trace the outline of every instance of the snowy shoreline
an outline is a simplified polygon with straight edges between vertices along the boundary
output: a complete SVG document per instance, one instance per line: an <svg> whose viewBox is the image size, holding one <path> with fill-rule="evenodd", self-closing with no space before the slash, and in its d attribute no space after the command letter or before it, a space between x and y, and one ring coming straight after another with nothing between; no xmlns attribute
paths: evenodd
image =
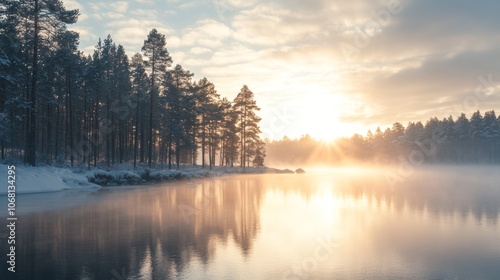
<svg viewBox="0 0 500 280"><path fill-rule="evenodd" d="M177 180L196 179L235 174L266 174L295 173L292 171L287 169L283 170L265 167L248 167L244 168L238 167L214 167L211 169L203 169L200 167L191 166L183 170L159 170L146 168L137 170L119 170L115 171L93 170L85 173L90 183L105 187L109 186L136 185L154 184L158 183L175 181Z"/></svg>
<svg viewBox="0 0 500 280"><path fill-rule="evenodd" d="M264 174L295 173L287 169L282 170L274 168L262 167L249 167L245 168L237 167L221 167L217 166L212 169L203 169L199 166L194 166L184 167L180 170L151 169L142 167L136 170L132 169L125 165L122 170L118 170L90 169L92 170L78 169L60 168L52 166L39 166L35 167L20 165L16 165L15 173L16 177L15 183L16 187L16 194L23 194L42 193L76 189L89 189L105 187L128 185L130 186L139 185L144 185L190 179L197 179L235 174ZM8 165L4 164L0 164L0 172L6 175ZM7 195L7 188L0 189L0 196Z"/></svg>

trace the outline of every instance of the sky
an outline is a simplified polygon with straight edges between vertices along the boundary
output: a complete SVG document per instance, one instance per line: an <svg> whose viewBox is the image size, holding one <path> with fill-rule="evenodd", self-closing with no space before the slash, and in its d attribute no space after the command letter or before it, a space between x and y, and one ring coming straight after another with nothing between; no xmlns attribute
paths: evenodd
<svg viewBox="0 0 500 280"><path fill-rule="evenodd" d="M500 9L500 1L430 0L244 0L142 0L126 1L62 0L67 8L80 10L79 22L68 28L80 32L80 49L91 54L98 39L111 35L115 43L123 45L130 56L139 51L150 30L154 28L166 36L167 46L174 62L193 72L196 80L206 77L214 83L219 94L233 100L244 84L252 90L260 107L261 127L264 138L280 139L285 135L294 138L307 134L319 139L330 139L350 136L356 133L365 134L370 129L390 127L394 122L424 121L432 117L458 117L462 111L469 116L475 111L500 110L500 19L497 14Z"/></svg>

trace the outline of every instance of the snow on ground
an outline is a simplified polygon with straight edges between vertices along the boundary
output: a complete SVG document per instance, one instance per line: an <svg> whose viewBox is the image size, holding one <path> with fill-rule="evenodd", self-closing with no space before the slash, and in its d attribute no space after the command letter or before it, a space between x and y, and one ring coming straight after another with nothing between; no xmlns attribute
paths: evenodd
<svg viewBox="0 0 500 280"><path fill-rule="evenodd" d="M211 169L207 167L203 169L199 166L188 165L180 166L180 170L156 169L152 169L142 166L135 169L126 164L114 167L110 170L95 169L85 173L90 182L103 186L132 185L137 185L157 183L186 179L202 179L200 178L219 176L229 174L253 174L276 173L294 173L293 171L287 170L282 170L264 167L249 167L245 168L239 167L222 167L218 166Z"/></svg>
<svg viewBox="0 0 500 280"><path fill-rule="evenodd" d="M74 173L68 169L49 166L32 167L16 165L15 174L15 178L16 194L38 193L59 191L69 189L95 188L99 188L100 186L89 182L86 176L82 174L78 174ZM1 185L6 186L8 170L7 165L3 164L0 164L0 170L1 174L0 178L5 178ZM7 187L0 188L0 195L7 195Z"/></svg>
<svg viewBox="0 0 500 280"><path fill-rule="evenodd" d="M101 169L97 168L89 170L82 168L60 168L52 166L41 166L33 167L29 166L17 165L15 170L16 174L15 187L16 185L16 194L40 193L61 191L62 190L73 190L99 188L103 186L132 185L140 185L165 182L183 179L198 179L208 177L220 176L227 174L239 174L288 173L293 173L293 171L262 167L257 168L249 167L245 168L237 167L223 167L217 166L210 170L207 166L204 170L199 166L181 166L179 170L155 169L150 169L144 166L139 166L135 170L131 164L127 163L115 166L108 170ZM7 179L7 164L0 164L1 178ZM0 195L7 195L7 188L0 188Z"/></svg>

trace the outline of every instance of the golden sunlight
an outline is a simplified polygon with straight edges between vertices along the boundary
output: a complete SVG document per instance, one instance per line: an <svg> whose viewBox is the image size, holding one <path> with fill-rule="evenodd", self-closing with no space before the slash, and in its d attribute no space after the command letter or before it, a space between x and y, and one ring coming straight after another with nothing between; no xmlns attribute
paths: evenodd
<svg viewBox="0 0 500 280"><path fill-rule="evenodd" d="M305 132L306 133L317 139L329 141L341 137L351 135L356 132L352 127L352 125L342 123L340 119L343 111L355 109L353 108L348 108L347 105L339 108L339 104L349 104L347 98L338 94L329 93L319 90L309 95L311 96L301 104L299 115L299 126L306 127Z"/></svg>

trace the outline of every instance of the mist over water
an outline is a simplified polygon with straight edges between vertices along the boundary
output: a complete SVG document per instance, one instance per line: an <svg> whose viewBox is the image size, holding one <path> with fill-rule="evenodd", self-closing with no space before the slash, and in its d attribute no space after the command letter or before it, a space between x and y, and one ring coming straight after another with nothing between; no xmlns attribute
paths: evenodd
<svg viewBox="0 0 500 280"><path fill-rule="evenodd" d="M60 209L41 211L23 214L19 219L18 240L19 278L62 279L119 279L115 275L127 274L123 279L496 279L500 273L500 188L498 184L500 177L497 167L467 167L428 166L403 174L394 185L387 179L389 174L398 174L397 167L380 168L318 168L306 167L306 174L255 175L233 176L134 188L107 188L85 195L86 203ZM47 201L49 193L42 196Z"/></svg>

